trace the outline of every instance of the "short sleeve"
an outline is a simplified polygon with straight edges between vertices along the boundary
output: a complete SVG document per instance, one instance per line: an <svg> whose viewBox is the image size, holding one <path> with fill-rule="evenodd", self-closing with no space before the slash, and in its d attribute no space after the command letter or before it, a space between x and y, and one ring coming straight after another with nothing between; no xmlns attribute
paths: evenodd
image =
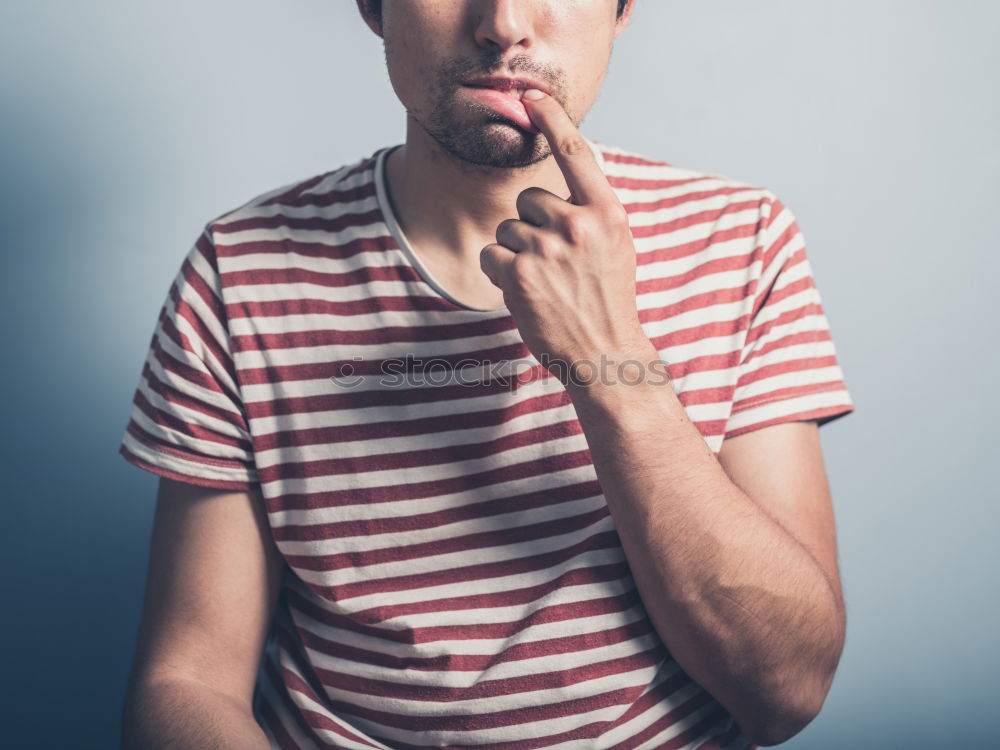
<svg viewBox="0 0 1000 750"><path fill-rule="evenodd" d="M771 193L767 192L766 208L759 231L759 272L743 348L741 353L731 413L727 423L724 439L781 422L815 420L821 425L852 412L854 405L838 361L828 322L814 278L801 231L790 209Z"/></svg>
<svg viewBox="0 0 1000 750"><path fill-rule="evenodd" d="M207 229L188 252L161 308L132 404L130 416L118 452L132 464L161 476L203 486L237 490L254 488L258 481L246 415L241 400L232 353L214 246Z"/></svg>

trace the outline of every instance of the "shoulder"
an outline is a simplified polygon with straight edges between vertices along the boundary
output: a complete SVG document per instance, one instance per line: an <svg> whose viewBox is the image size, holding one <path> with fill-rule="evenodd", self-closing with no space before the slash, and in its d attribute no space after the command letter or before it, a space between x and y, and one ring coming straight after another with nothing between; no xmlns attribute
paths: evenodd
<svg viewBox="0 0 1000 750"><path fill-rule="evenodd" d="M309 221L332 216L344 211L345 205L374 198L374 166L381 147L374 152L338 167L270 189L219 215L207 222L206 230L211 239L223 242L236 233L252 231L263 232L298 226L307 226Z"/></svg>
<svg viewBox="0 0 1000 750"><path fill-rule="evenodd" d="M629 150L616 145L589 139L595 151L599 153L603 169L610 183L631 213L670 208L687 210L723 204L756 210L764 222L782 203L770 188L728 175L690 167L681 166L647 154Z"/></svg>

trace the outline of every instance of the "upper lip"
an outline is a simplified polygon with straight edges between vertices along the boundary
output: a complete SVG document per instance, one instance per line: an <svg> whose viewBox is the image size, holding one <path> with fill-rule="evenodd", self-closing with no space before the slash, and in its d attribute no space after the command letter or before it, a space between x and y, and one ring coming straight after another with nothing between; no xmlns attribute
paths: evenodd
<svg viewBox="0 0 1000 750"><path fill-rule="evenodd" d="M482 77L465 81L465 85L493 88L503 90L536 88L549 95L549 90L543 85L531 79L523 78L491 77Z"/></svg>

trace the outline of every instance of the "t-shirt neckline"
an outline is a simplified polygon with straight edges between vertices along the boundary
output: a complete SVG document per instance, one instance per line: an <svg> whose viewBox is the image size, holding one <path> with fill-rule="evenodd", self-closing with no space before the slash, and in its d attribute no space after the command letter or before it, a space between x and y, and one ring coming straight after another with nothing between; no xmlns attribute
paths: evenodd
<svg viewBox="0 0 1000 750"><path fill-rule="evenodd" d="M397 144L393 146L384 147L377 152L374 168L376 199L385 224L406 259L424 282L441 297L461 310L486 313L509 313L506 305L496 308L478 308L465 304L452 295L434 276L413 249L398 222L388 197L385 174L388 155L405 144ZM606 173L604 158L597 144L584 136L584 140L591 149L602 171Z"/></svg>

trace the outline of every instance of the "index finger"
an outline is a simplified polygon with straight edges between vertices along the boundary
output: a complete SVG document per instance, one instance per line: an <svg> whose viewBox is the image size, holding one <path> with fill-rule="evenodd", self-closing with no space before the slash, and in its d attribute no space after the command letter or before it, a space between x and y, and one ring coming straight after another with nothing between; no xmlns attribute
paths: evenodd
<svg viewBox="0 0 1000 750"><path fill-rule="evenodd" d="M579 130L557 100L541 91L530 89L522 96L522 102L532 122L545 136L572 193L574 203L578 205L599 203L605 201L612 192L604 174ZM537 98L529 98L533 91L541 95Z"/></svg>

